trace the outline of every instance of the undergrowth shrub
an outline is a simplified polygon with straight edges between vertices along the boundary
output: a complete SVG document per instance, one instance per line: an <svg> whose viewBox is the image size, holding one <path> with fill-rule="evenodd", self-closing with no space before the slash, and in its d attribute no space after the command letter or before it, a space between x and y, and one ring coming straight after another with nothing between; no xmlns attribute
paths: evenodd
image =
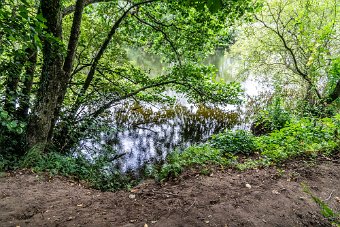
<svg viewBox="0 0 340 227"><path fill-rule="evenodd" d="M254 137L250 132L243 130L237 130L235 131L229 130L226 131L212 136L208 143L214 148L218 149L224 154L228 153L237 154L243 154L248 155L254 152L255 148Z"/></svg>
<svg viewBox="0 0 340 227"><path fill-rule="evenodd" d="M331 104L330 105L326 105L322 102L324 102L324 100L320 100L322 101L315 103L310 103L305 101L301 101L298 103L297 110L297 115L299 115L303 117L308 117L315 118L313 117L319 118L323 118L332 116L336 114L339 109L339 101L335 101Z"/></svg>
<svg viewBox="0 0 340 227"><path fill-rule="evenodd" d="M268 135L255 138L256 148L261 152L261 156L273 162L280 162L286 159L298 156L303 154L310 155L316 155L321 152L327 155L332 153L334 151L339 149L339 144L340 140L339 136L340 132L340 114L339 114L332 118L315 119L309 118L303 118L297 121L289 123L288 125L280 130L276 130Z"/></svg>
<svg viewBox="0 0 340 227"><path fill-rule="evenodd" d="M311 157L316 156L320 153L327 155L333 154L332 152L340 150L340 113L332 118L315 119L311 118L303 118L299 120L292 121L280 130L276 130L269 134L257 137L253 136L250 132L244 130L228 131L214 135L207 143L190 147L182 152L177 151L169 154L164 164L157 169L154 166L148 169L148 176L152 176L159 180L163 180L172 177L176 177L186 168L192 166L199 166L203 171L209 164L225 166L234 166L241 170L263 166L267 166L278 163L288 159L303 155ZM251 158L246 158L240 163L237 154L249 155L254 152L259 152L259 158L255 159Z"/></svg>
<svg viewBox="0 0 340 227"><path fill-rule="evenodd" d="M260 111L255 117L253 124L252 122L251 130L253 134L258 136L261 135L267 134L275 130L278 130L284 127L291 121L291 117L289 113L281 106L281 102L279 98L276 98L275 101L264 110Z"/></svg>
<svg viewBox="0 0 340 227"><path fill-rule="evenodd" d="M200 145L192 146L186 149L182 152L176 151L168 155L168 156L164 165L162 165L158 171L154 171L151 175L158 180L162 180L178 176L186 167L194 166L198 166L203 167L209 165L218 165L227 166L235 161L235 156L231 155L225 155L218 150L212 147L208 144L203 144L205 145Z"/></svg>
<svg viewBox="0 0 340 227"><path fill-rule="evenodd" d="M24 139L23 132L25 131L26 123L17 120L1 107L0 108L0 153L8 157L15 155L22 155L22 151L24 146Z"/></svg>
<svg viewBox="0 0 340 227"><path fill-rule="evenodd" d="M71 156L54 152L45 153L41 153L39 149L33 148L19 161L18 166L20 168L30 168L36 172L47 172L53 175L60 175L86 181L91 187L106 191L111 191L123 188L128 188L135 184L137 181L130 176L122 174L112 166L112 162L108 155L100 155L92 160L87 159L81 155Z"/></svg>

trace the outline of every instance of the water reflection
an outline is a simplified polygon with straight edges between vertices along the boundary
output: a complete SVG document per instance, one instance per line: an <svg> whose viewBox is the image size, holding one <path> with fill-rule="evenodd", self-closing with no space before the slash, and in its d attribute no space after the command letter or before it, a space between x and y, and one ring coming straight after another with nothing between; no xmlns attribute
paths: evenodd
<svg viewBox="0 0 340 227"><path fill-rule="evenodd" d="M249 120L255 109L251 106L244 105L238 107L229 105L214 107L210 107L203 105L195 106L187 102L185 98L179 94L169 91L169 95L176 95L178 102L171 106L158 104L154 105L140 103L128 102L111 111L112 115L111 123L113 130L109 133L101 133L101 142L86 141L82 141L80 148L88 154L88 147L98 151L109 148L117 152L120 159L116 160L115 164L121 171L136 170L143 166L146 163L164 160L167 154L176 149L182 149L195 143L199 143L204 141L213 134L226 129L237 128L247 129L250 125ZM206 64L214 64L219 70L217 77L218 80L227 82L239 80L241 78L235 78L235 67L237 67L237 59L228 58L224 54L224 50L218 50L215 55L206 60ZM163 65L157 57L137 52L131 60L150 72L151 75L161 74ZM253 79L249 79L241 82L249 101L253 97L259 95L259 91L263 90L260 84Z"/></svg>
<svg viewBox="0 0 340 227"><path fill-rule="evenodd" d="M122 106L120 110L116 111L114 120L118 130L113 134L103 136L103 143L111 145L120 154L124 154L117 164L122 171L126 171L130 169L137 169L146 163L150 162L159 161L165 158L167 154L177 148L184 148L192 144L204 141L212 134L219 132L236 124L238 120L238 113L227 111L202 105L194 106L185 106L178 104L171 107L164 105L158 105L158 108L136 103L132 105L126 104Z"/></svg>

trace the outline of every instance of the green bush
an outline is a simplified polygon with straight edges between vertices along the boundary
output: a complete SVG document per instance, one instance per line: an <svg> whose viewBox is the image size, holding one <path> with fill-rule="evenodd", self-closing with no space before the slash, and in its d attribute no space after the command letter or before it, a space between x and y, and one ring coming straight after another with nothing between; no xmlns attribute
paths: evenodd
<svg viewBox="0 0 340 227"><path fill-rule="evenodd" d="M161 168L157 171L151 171L156 179L161 180L167 179L172 177L176 177L186 168L193 166L199 166L200 168L204 167L208 165L218 165L227 166L231 164L235 161L236 157L232 155L227 156L222 154L221 151L212 147L208 144L203 144L205 145L200 145L192 146L186 149L182 153L176 151L168 155L165 164L161 166Z"/></svg>
<svg viewBox="0 0 340 227"><path fill-rule="evenodd" d="M147 169L148 176L152 176L157 179L162 180L172 177L176 177L186 168L192 166L199 166L202 172L208 172L206 166L210 164L226 166L234 166L241 170L262 166L266 166L281 162L287 159L303 155L311 156L315 156L321 152L326 155L330 155L333 152L340 149L340 113L332 118L314 119L308 118L292 121L283 128L275 131L267 135L256 137L249 132L244 130L228 131L215 135L206 143L202 145L189 147L181 153L177 151L169 154L165 163L157 169L154 165ZM256 151L260 152L260 157L257 159L248 158L243 161L245 162L239 163L235 154L243 154L248 155Z"/></svg>
<svg viewBox="0 0 340 227"><path fill-rule="evenodd" d="M21 155L23 154L24 140L23 131L24 133L26 127L26 123L21 121L17 120L1 107L0 108L0 152L1 154L5 154L5 156L16 155Z"/></svg>
<svg viewBox="0 0 340 227"><path fill-rule="evenodd" d="M284 127L291 121L291 117L289 113L281 107L280 100L279 98L275 99L274 103L268 106L265 110L261 111L256 115L253 123L251 127L251 130L254 135L262 135L267 134L275 130L278 130Z"/></svg>
<svg viewBox="0 0 340 227"><path fill-rule="evenodd" d="M326 100L320 100L313 102L309 102L305 100L301 100L297 102L297 107L293 110L296 115L302 117L321 118L330 117L335 115L339 112L340 104L340 99L339 99L330 104L326 104Z"/></svg>
<svg viewBox="0 0 340 227"><path fill-rule="evenodd" d="M91 187L106 191L111 191L123 188L128 188L137 183L135 179L127 175L122 174L116 169L111 166L110 156L106 155L100 155L92 160L88 160L81 155L73 156L54 152L46 153L41 153L39 148L32 148L18 163L18 168L30 168L36 172L47 172L53 175L60 175L74 178L78 180L85 180Z"/></svg>
<svg viewBox="0 0 340 227"><path fill-rule="evenodd" d="M275 131L265 136L257 137L255 140L256 148L261 152L261 156L273 162L278 162L304 154L311 155L316 155L320 152L326 154L330 154L334 151L339 149L339 144L340 140L339 136L340 130L340 114L339 114L332 118L315 119L307 118L303 118L297 121L292 122L280 130Z"/></svg>
<svg viewBox="0 0 340 227"><path fill-rule="evenodd" d="M250 132L243 130L238 130L234 131L228 130L226 131L212 136L209 142L213 148L214 148L218 149L222 151L222 153L241 154L250 154L255 150L254 137Z"/></svg>

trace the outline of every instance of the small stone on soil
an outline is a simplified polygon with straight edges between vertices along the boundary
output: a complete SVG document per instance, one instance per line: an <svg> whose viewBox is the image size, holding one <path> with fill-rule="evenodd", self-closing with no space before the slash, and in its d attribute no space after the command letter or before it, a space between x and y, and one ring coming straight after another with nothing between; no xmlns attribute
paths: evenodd
<svg viewBox="0 0 340 227"><path fill-rule="evenodd" d="M335 197L335 199L339 204L340 202L340 198L339 197Z"/></svg>
<svg viewBox="0 0 340 227"><path fill-rule="evenodd" d="M277 195L280 194L277 190L273 189L275 190L272 190L272 193Z"/></svg>
<svg viewBox="0 0 340 227"><path fill-rule="evenodd" d="M67 221L69 221L73 219L73 217L71 216L67 218Z"/></svg>

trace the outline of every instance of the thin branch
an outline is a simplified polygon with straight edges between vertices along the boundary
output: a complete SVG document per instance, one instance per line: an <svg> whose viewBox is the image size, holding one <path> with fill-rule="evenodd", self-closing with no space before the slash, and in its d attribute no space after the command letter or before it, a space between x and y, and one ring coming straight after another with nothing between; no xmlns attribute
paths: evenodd
<svg viewBox="0 0 340 227"><path fill-rule="evenodd" d="M87 67L89 67L93 64L81 64L83 65L79 67L79 64L77 67L72 73L71 76L75 75L76 74L82 70Z"/></svg>
<svg viewBox="0 0 340 227"><path fill-rule="evenodd" d="M143 20L135 15L133 15L137 20L144 24L149 26L153 29L161 33L163 33L162 34L164 38L170 45L172 49L176 55L177 60L179 63L179 65L182 65L181 58L181 57L177 49L172 41L168 36L166 32L163 31L163 30L156 26L150 23Z"/></svg>
<svg viewBox="0 0 340 227"><path fill-rule="evenodd" d="M64 8L62 12L62 16L64 17L74 12L76 8L76 5L71 5L71 6ZM85 7L92 4L102 2L109 2L113 0L85 0Z"/></svg>
<svg viewBox="0 0 340 227"><path fill-rule="evenodd" d="M277 26L277 30L276 30L268 25L268 24L259 18L255 15L256 20L257 20L262 23L263 26L268 29L275 33L279 38L281 40L284 47L288 52L292 58L295 70L301 76L313 87L319 99L322 99L322 97L318 90L316 89L311 80L306 73L302 72L302 71L299 66L298 63L296 56L292 48L288 46L287 41L283 35L284 34L281 34Z"/></svg>
<svg viewBox="0 0 340 227"><path fill-rule="evenodd" d="M163 86L169 84L180 84L175 80L171 80L169 81L165 81L149 85L143 87L136 90L121 97L119 97L110 101L102 106L94 112L90 114L90 117L96 118L97 117L101 114L107 109L111 107L115 103L120 101L134 96L141 92L151 88L156 87Z"/></svg>
<svg viewBox="0 0 340 227"><path fill-rule="evenodd" d="M117 30L124 19L129 13L132 9L139 6L144 4L148 4L159 0L149 0L143 2L137 3L129 7L118 19L114 24L111 29L109 33L100 48L98 52L94 58L92 62L92 65L86 79L78 97L75 104L72 112L75 113L79 107L81 103L82 98L86 92L90 85L94 77L95 72L100 59L103 55L108 46Z"/></svg>

